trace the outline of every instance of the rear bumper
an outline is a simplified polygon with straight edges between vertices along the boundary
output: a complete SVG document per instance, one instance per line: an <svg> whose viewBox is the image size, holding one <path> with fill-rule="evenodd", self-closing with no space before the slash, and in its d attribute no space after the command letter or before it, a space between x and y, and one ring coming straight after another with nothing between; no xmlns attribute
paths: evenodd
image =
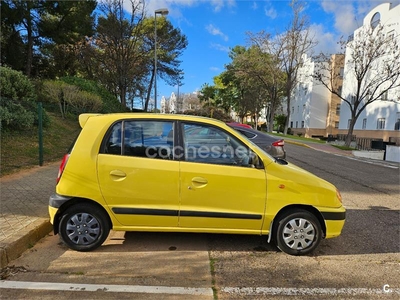
<svg viewBox="0 0 400 300"><path fill-rule="evenodd" d="M48 208L50 219L50 223L54 225L54 220L59 208L66 202L70 200L71 198L72 197L67 197L60 195L56 193L56 194L51 195L49 199L49 204Z"/></svg>

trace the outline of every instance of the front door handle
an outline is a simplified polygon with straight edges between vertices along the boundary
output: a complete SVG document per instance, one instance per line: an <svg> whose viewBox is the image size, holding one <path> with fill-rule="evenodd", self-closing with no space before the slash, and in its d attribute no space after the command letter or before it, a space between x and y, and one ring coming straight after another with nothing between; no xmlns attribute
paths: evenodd
<svg viewBox="0 0 400 300"><path fill-rule="evenodd" d="M208 183L207 179L206 179L202 177L195 177L193 178L192 179L192 186L188 186L188 189L191 190L193 188L201 188L205 187Z"/></svg>

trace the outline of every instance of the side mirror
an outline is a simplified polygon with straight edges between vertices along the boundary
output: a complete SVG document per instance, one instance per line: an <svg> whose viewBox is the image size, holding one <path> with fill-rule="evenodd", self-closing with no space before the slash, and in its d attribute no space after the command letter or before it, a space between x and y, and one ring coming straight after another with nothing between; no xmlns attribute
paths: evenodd
<svg viewBox="0 0 400 300"><path fill-rule="evenodd" d="M258 155L252 151L250 153L250 157L249 161L252 166L257 169L264 169L264 166Z"/></svg>

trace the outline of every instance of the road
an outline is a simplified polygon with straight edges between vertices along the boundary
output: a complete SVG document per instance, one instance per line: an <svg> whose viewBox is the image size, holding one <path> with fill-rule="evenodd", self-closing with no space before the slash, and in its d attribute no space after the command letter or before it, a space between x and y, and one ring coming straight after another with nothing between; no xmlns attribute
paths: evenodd
<svg viewBox="0 0 400 300"><path fill-rule="evenodd" d="M400 295L400 221L399 166L333 155L303 147L286 144L289 161L335 184L341 191L344 203L348 210L345 227L340 237L323 241L313 255L302 257L289 256L280 252L272 245L267 244L265 237L233 235L134 233L113 232L103 246L95 251L87 253L73 252L60 244L57 236L49 235L15 261L5 282L18 288L6 288L3 281L0 299L130 299L134 298L171 299L286 299L290 296L297 299L330 299L334 297L341 299L398 299Z"/></svg>

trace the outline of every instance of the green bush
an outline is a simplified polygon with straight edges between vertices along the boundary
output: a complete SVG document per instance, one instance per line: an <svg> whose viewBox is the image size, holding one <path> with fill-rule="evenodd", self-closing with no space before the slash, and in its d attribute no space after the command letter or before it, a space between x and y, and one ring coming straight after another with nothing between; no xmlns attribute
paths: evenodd
<svg viewBox="0 0 400 300"><path fill-rule="evenodd" d="M20 130L32 127L37 124L38 118L35 88L33 84L26 76L19 72L7 67L0 67L0 84L1 88L0 93L0 110L1 130L9 129L10 130ZM43 125L47 126L49 122L49 119L44 111L43 116Z"/></svg>
<svg viewBox="0 0 400 300"><path fill-rule="evenodd" d="M102 113L107 113L122 112L127 111L127 108L124 108L115 96L110 93L103 87L97 83L93 81L77 77L64 77L60 79L67 84L74 85L78 87L82 90L98 96L100 97L102 102L102 106L99 112Z"/></svg>

